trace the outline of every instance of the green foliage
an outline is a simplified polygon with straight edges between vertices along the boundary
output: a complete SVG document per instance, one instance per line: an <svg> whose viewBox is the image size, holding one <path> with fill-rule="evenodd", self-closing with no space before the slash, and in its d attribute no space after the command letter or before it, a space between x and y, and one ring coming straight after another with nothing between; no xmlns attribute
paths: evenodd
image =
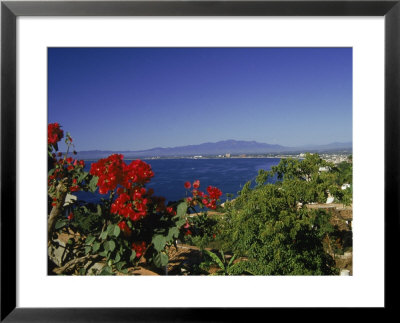
<svg viewBox="0 0 400 323"><path fill-rule="evenodd" d="M86 245L85 252L88 254L99 255L105 258L109 268L125 273L127 267L137 265L143 254L146 253L146 260L157 267L162 267L167 265L168 261L168 256L166 252L166 247L172 245L181 233L179 229L185 222L187 207L186 202L180 202L177 207L178 211L176 216L164 215L151 213L141 221L131 223L128 218L126 221L130 226L129 236L122 232L118 224L118 218L109 215L104 222L109 224L103 227L102 231L96 234L90 235L86 238ZM139 255L131 248L131 244L137 241L152 241ZM105 216L102 210L108 206L103 204L99 209L99 213L103 214L103 220ZM110 274L109 269L105 267L100 274Z"/></svg>
<svg viewBox="0 0 400 323"><path fill-rule="evenodd" d="M103 225L103 221L101 213L95 204L87 204L85 205L79 206L74 209L74 220L71 224L71 226L74 226L78 232L86 235L91 233L100 232Z"/></svg>
<svg viewBox="0 0 400 323"><path fill-rule="evenodd" d="M352 186L351 186L347 188L342 192L341 202L345 205L347 205L347 206L352 204L352 198L353 194L352 190Z"/></svg>
<svg viewBox="0 0 400 323"><path fill-rule="evenodd" d="M283 159L279 165L273 168L270 172L262 171L256 181L258 185L252 189L246 184L237 200L227 204L226 213L227 220L221 233L225 242L223 247L247 258L249 261L243 261L235 269L236 273L241 272L259 275L328 275L336 273L333 259L325 252L322 242L324 236L333 230L329 222L330 215L322 211L306 208L307 203L321 202L326 199L327 191L334 186L333 166L314 155L307 154L304 160ZM277 176L278 180L275 184L264 183L269 176ZM325 167L326 171L321 172L320 167Z"/></svg>
<svg viewBox="0 0 400 323"><path fill-rule="evenodd" d="M352 163L350 163L345 161L340 163L337 166L338 171L337 174L336 183L339 185L346 184L344 183L352 184L352 171L353 173L352 167Z"/></svg>
<svg viewBox="0 0 400 323"><path fill-rule="evenodd" d="M218 222L216 219L204 212L194 216L188 218L190 225L190 231L193 233L184 237L185 243L191 244L197 246L202 250L207 247L208 247L211 242L214 241L216 232L216 226Z"/></svg>
<svg viewBox="0 0 400 323"><path fill-rule="evenodd" d="M236 258L236 254L232 256L228 262L223 251L221 250L219 251L221 256L221 257L211 251L207 250L204 250L205 252L214 264L218 265L219 269L216 273L216 275L230 275L234 274L235 270L234 268L238 265L233 263Z"/></svg>

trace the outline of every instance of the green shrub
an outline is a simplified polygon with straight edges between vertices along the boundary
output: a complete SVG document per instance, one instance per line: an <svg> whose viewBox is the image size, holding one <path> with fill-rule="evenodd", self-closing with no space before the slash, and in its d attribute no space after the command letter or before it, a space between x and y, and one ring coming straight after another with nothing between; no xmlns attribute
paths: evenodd
<svg viewBox="0 0 400 323"><path fill-rule="evenodd" d="M325 201L328 189L334 186L332 172L319 172L319 167L331 167L316 155L307 155L305 161L291 160L284 160L269 172L261 171L256 181L258 185L254 189L247 183L236 200L226 204L226 220L222 228L221 236L224 241L224 249L248 258L235 268L236 274L241 272L259 275L331 275L337 273L332 257L325 252L322 241L325 236L334 230L330 222L330 215L320 210L306 208L308 203ZM266 179L273 176L277 176L278 180L275 184L265 184Z"/></svg>

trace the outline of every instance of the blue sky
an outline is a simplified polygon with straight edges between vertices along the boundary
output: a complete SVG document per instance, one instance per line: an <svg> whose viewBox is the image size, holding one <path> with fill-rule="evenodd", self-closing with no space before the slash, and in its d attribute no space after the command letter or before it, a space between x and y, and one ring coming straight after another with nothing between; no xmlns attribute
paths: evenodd
<svg viewBox="0 0 400 323"><path fill-rule="evenodd" d="M138 150L159 147L170 147L231 139L255 141L290 146L352 141L352 48L48 48L48 123L58 122L72 135L77 150Z"/></svg>

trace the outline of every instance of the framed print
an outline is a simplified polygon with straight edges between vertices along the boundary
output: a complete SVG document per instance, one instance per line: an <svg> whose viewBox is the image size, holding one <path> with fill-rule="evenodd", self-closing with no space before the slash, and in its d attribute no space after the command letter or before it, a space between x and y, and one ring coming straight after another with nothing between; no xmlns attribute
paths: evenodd
<svg viewBox="0 0 400 323"><path fill-rule="evenodd" d="M354 307L392 308L389 292L398 280L392 273L391 255L397 253L391 238L398 234L398 194L399 24L400 4L396 1L258 1L3 1L1 8L2 75L1 124L1 319L7 321L39 320L64 321L156 321L235 320L235 314L244 309Z"/></svg>

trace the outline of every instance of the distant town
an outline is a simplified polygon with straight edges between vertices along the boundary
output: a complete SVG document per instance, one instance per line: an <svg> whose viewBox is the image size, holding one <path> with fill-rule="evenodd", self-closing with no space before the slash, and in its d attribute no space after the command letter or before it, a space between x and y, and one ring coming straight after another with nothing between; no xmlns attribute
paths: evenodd
<svg viewBox="0 0 400 323"><path fill-rule="evenodd" d="M230 153L215 155L209 155L179 156L157 156L144 159L210 159L249 158L292 158L301 159L305 158L306 152L302 153L297 153L275 154L230 154ZM338 164L345 161L349 161L349 157L353 154L349 151L342 151L340 152L333 152L319 153L320 157L327 162L331 162L335 164Z"/></svg>
<svg viewBox="0 0 400 323"><path fill-rule="evenodd" d="M252 141L248 141L227 140L213 143L205 143L197 145L191 145L165 148L159 147L138 151L105 151L101 150L79 151L77 157L86 160L94 160L107 157L107 156L116 153L124 154L125 159L166 159L189 158L195 159L226 158L285 158L289 157L296 158L303 158L306 152L317 153L328 159L333 160L339 159L352 153L352 142L342 143L337 142L325 145L297 147L287 147L279 145L274 145Z"/></svg>

